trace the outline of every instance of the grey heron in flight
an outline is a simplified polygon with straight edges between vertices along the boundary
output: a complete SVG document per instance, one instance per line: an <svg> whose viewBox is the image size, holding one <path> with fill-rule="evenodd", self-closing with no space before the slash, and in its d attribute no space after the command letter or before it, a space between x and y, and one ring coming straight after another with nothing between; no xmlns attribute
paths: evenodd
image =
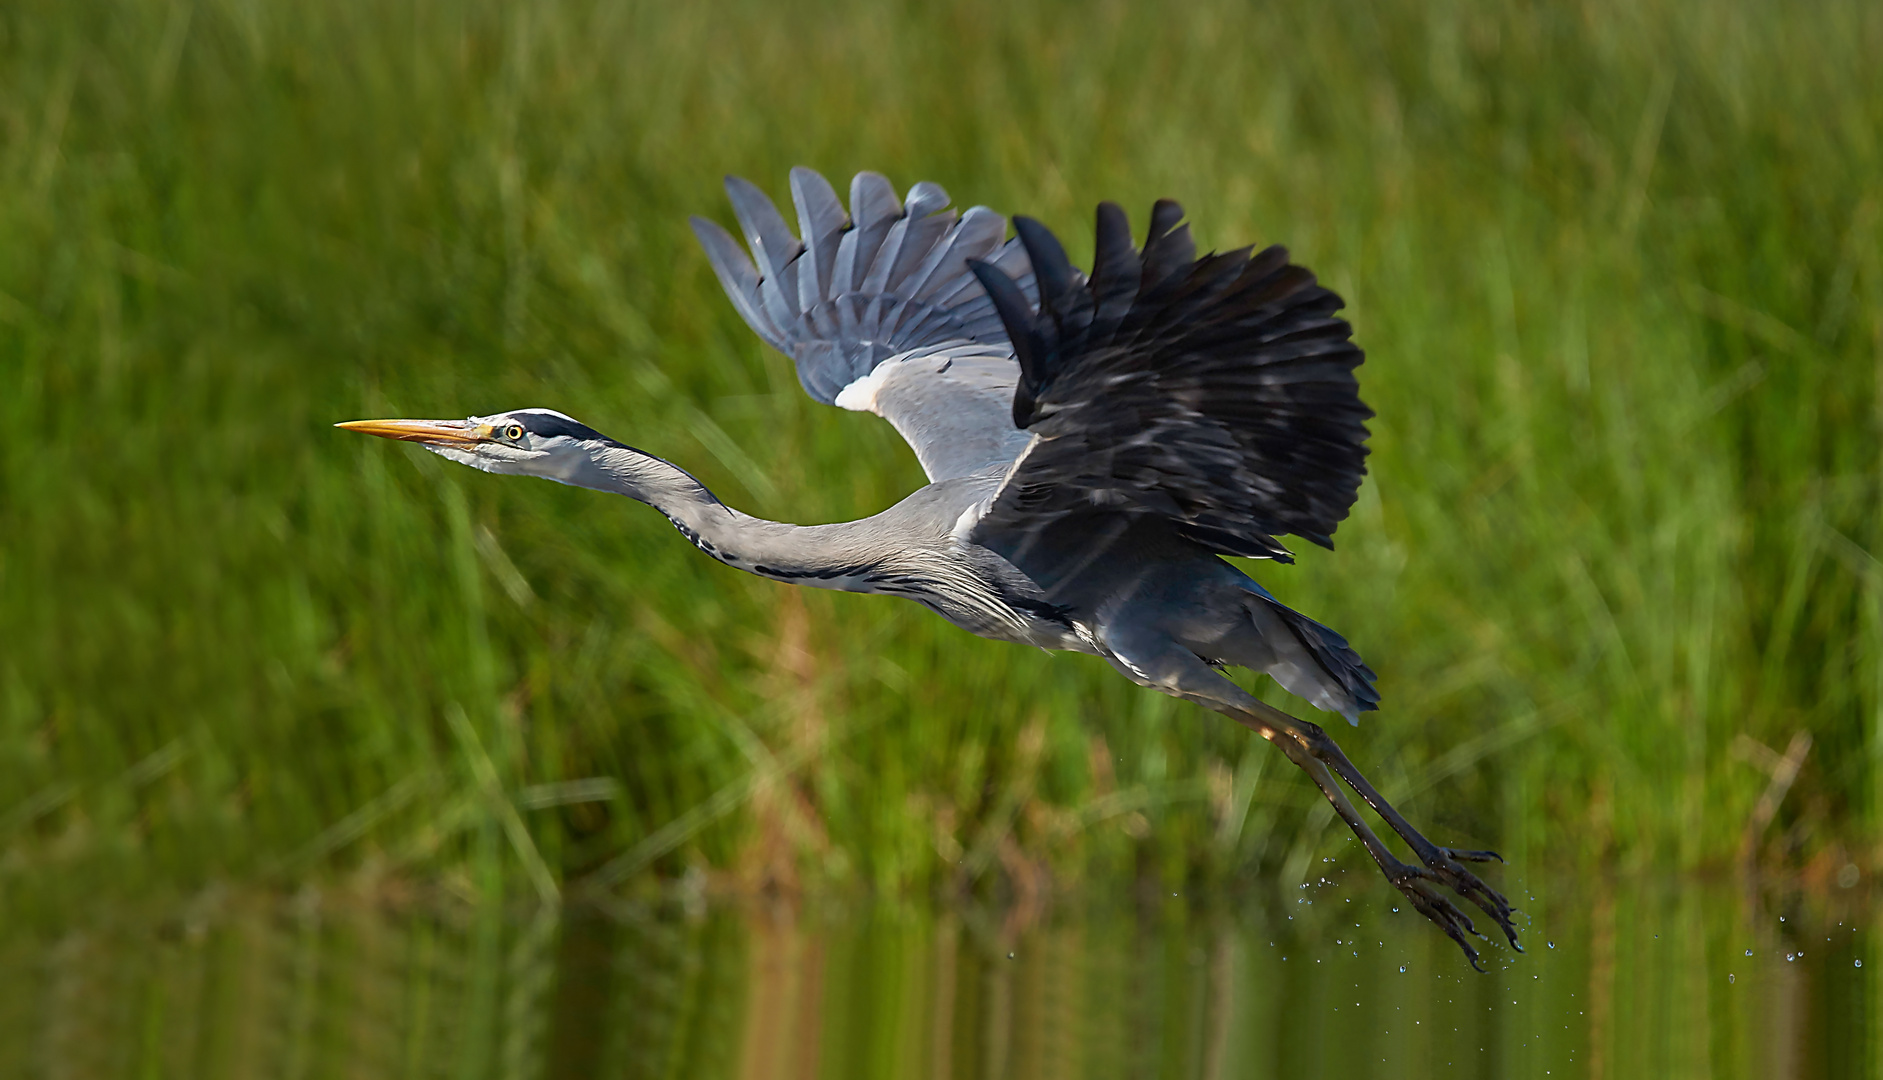
<svg viewBox="0 0 1883 1080"><path fill-rule="evenodd" d="M1119 206L1100 203L1092 272L1075 269L1053 234L1035 220L1015 216L1010 240L1002 216L978 206L956 215L938 184L917 183L902 200L882 175L856 175L847 210L823 176L802 167L790 173L799 236L755 185L735 177L725 183L750 254L721 226L696 216L691 223L737 312L767 342L794 360L802 387L818 401L885 417L912 447L931 483L881 513L856 521L806 526L757 519L725 505L683 469L549 409L528 408L459 420L364 420L339 427L413 443L482 471L533 476L624 495L655 507L700 551L729 566L785 583L912 598L961 628L992 639L1098 655L1135 683L1214 710L1256 731L1306 771L1391 882L1478 965L1474 925L1441 887L1479 906L1519 949L1509 902L1463 864L1498 859L1495 853L1436 846L1399 815L1323 730L1251 696L1219 671L1228 664L1267 673L1291 693L1352 721L1378 703L1372 672L1340 635L1281 603L1220 555L1292 561L1280 534L1329 546L1363 479L1367 418L1353 371L1364 359L1337 311L1343 302L1278 247L1198 256L1178 204L1159 200L1140 249ZM1417 862L1402 861L1382 842L1341 788L1343 781L1409 846Z"/></svg>

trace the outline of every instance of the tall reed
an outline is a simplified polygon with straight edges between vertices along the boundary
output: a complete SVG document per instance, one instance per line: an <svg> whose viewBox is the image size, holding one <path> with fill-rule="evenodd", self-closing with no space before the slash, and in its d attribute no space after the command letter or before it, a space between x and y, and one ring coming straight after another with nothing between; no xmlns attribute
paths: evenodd
<svg viewBox="0 0 1883 1080"><path fill-rule="evenodd" d="M1254 570L1278 595L1342 630L1380 673L1385 706L1346 747L1439 836L1543 858L1692 866L1730 858L1767 779L1745 737L1778 751L1800 729L1817 740L1760 851L1871 850L1883 740L1883 392L1882 14L1873 4L1352 2L1330 5L624 3L22 3L0 11L0 758L0 886L20 902L62 903L105 875L129 887L336 868L443 876L476 891L711 870L743 883L855 882L908 890L1033 872L1207 880L1306 866L1341 842L1305 784L1239 729L1126 684L1098 662L979 642L895 600L793 591L704 561L649 511L591 493L484 476L328 428L337 419L554 406L682 464L747 511L807 523L872 513L922 482L914 460L885 424L814 405L736 319L684 227L689 212L727 218L717 180L733 171L779 193L790 165L942 181L960 200L1042 217L1086 255L1092 203L1179 197L1206 247L1282 241L1348 299L1375 421L1370 480L1335 552Z"/></svg>

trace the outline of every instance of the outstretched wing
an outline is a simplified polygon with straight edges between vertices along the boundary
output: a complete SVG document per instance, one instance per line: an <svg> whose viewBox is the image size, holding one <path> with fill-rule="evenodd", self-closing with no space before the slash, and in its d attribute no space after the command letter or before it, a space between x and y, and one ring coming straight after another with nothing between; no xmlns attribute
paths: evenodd
<svg viewBox="0 0 1883 1080"><path fill-rule="evenodd" d="M1034 436L976 526L977 536L1032 531L1073 513L1153 514L1171 520L1181 533L1223 554L1289 559L1276 536L1291 533L1325 546L1353 503L1364 472L1367 408L1360 400L1354 370L1363 360L1346 322L1333 314L1343 302L1275 246L1251 256L1248 249L1196 258L1180 206L1165 199L1156 205L1144 250L1133 250L1127 217L1114 203L1100 204L1094 269L1089 279L1071 266L1057 238L1035 220L1014 219L1038 279L1039 308L997 265L973 265L1009 331L1022 373L1012 407L1013 423Z"/></svg>
<svg viewBox="0 0 1883 1080"><path fill-rule="evenodd" d="M968 264L972 260L999 267L1012 287L1027 297L1034 294L1030 264L1019 240L1005 241L1005 219L983 206L956 216L942 187L926 181L909 189L906 205L883 176L866 171L853 178L848 213L824 176L800 166L789 175L801 233L794 237L773 203L748 181L728 176L726 187L751 255L723 228L696 215L690 221L720 281L742 317L764 340L793 359L803 388L818 401L876 413L889 420L911 445L932 481L1012 461L1028 441L1006 418L1019 372L1002 320Z"/></svg>

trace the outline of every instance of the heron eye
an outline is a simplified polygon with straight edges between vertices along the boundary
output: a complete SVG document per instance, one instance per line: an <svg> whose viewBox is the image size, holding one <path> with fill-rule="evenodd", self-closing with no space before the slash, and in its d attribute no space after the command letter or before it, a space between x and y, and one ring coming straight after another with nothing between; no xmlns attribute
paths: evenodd
<svg viewBox="0 0 1883 1080"><path fill-rule="evenodd" d="M504 433L506 438L511 441L520 441L524 434L524 430L521 425L515 424L511 424L506 428Z"/></svg>

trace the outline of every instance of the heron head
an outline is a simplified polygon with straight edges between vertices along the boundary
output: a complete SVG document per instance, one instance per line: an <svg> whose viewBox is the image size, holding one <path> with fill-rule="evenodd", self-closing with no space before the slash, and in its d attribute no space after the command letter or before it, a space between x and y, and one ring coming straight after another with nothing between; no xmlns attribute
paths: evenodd
<svg viewBox="0 0 1883 1080"><path fill-rule="evenodd" d="M414 442L451 460L493 473L536 476L568 482L592 462L596 448L618 444L568 416L552 410L531 408L457 420L367 420L338 423L336 427L395 440Z"/></svg>

